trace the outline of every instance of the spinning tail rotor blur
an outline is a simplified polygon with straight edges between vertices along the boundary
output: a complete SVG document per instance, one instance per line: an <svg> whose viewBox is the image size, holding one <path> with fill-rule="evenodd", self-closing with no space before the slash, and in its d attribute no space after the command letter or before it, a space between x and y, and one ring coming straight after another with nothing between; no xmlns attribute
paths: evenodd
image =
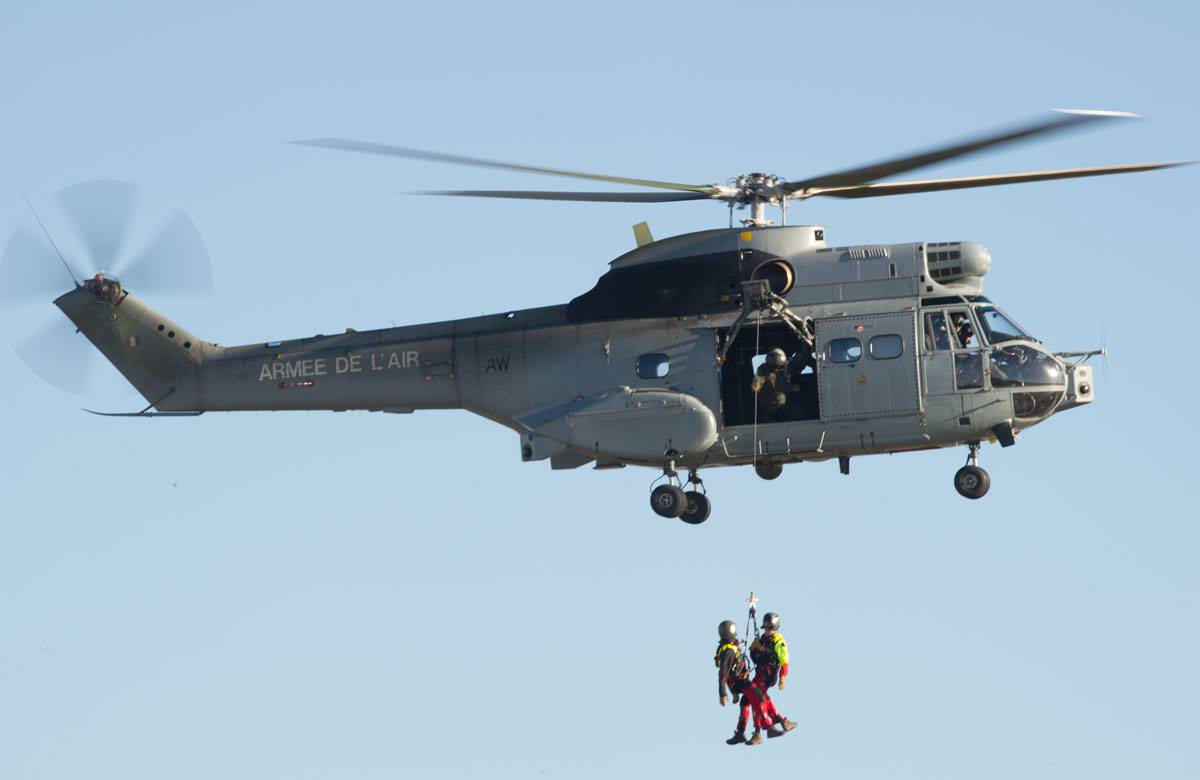
<svg viewBox="0 0 1200 780"><path fill-rule="evenodd" d="M86 279L108 279L140 293L198 295L212 293L212 268L204 243L192 221L179 208L150 208L139 187L124 181L93 180L69 186L52 195L49 208L36 208L26 197L30 218L16 227L0 259L0 305L19 312L26 335L14 347L19 358L41 379L68 392L85 396L95 388L96 368L102 361L100 354L55 310L52 314L46 304L67 290L67 275L77 287Z"/></svg>

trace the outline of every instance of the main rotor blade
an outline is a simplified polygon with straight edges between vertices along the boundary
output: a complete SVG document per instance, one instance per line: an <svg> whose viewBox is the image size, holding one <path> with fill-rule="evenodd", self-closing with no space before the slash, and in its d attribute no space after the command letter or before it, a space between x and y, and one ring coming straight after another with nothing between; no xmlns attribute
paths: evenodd
<svg viewBox="0 0 1200 780"><path fill-rule="evenodd" d="M1136 117L1136 115L1123 112L1079 110L1057 110L1057 115L1052 118L997 131L966 139L950 145L931 149L914 154L882 161L870 165L848 169L802 180L786 182L780 186L788 194L819 188L824 189L859 185L995 147L1095 122Z"/></svg>
<svg viewBox="0 0 1200 780"><path fill-rule="evenodd" d="M1073 168L1052 170L929 180L873 183L847 187L824 188L791 197L804 198L818 196L830 196L844 198L858 198L906 194L1061 179L1147 171L1193 164L1190 160L1169 162Z"/></svg>
<svg viewBox="0 0 1200 780"><path fill-rule="evenodd" d="M427 191L411 193L423 195L480 197L524 199L567 201L617 202L650 203L710 199L710 195L699 192L669 193L596 192L525 191L484 190L449 190L445 191Z"/></svg>
<svg viewBox="0 0 1200 780"><path fill-rule="evenodd" d="M719 190L711 185L700 185L604 175L559 169L502 162L369 142L335 138L321 138L289 142L293 144L380 155L521 172L536 173L655 188L714 194Z"/></svg>
<svg viewBox="0 0 1200 780"><path fill-rule="evenodd" d="M139 196L139 188L127 182L112 180L94 180L72 185L56 193L56 198L90 252L91 274L101 270L112 270L125 241L127 233Z"/></svg>
<svg viewBox="0 0 1200 780"><path fill-rule="evenodd" d="M212 267L204 242L195 226L182 210L174 208L153 238L119 269L122 282L137 292L159 292L193 294L211 292L213 284Z"/></svg>

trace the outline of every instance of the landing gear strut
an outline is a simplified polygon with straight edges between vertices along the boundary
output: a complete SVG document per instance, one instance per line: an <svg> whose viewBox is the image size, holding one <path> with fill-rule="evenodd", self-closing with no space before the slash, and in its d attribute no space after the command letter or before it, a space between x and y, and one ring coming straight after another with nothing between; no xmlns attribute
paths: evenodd
<svg viewBox="0 0 1200 780"><path fill-rule="evenodd" d="M704 486L695 469L689 470L688 483L694 485L694 489L685 491L684 495L687 501L686 509L679 516L685 523L696 525L704 522L709 517L711 510L711 504L707 498Z"/></svg>
<svg viewBox="0 0 1200 780"><path fill-rule="evenodd" d="M672 459L664 467L663 476L667 478L667 483L654 488L650 497L651 506L655 513L664 517L678 518L689 524L697 525L708 519L711 511L711 504L707 498L705 489L696 469L689 469L687 482L681 484ZM694 485L693 489L684 491L688 485Z"/></svg>
<svg viewBox="0 0 1200 780"><path fill-rule="evenodd" d="M990 487L990 476L985 470L977 465L980 442L969 442L969 453L966 465L959 469L954 476L954 485L959 494L970 499L978 499L986 495Z"/></svg>

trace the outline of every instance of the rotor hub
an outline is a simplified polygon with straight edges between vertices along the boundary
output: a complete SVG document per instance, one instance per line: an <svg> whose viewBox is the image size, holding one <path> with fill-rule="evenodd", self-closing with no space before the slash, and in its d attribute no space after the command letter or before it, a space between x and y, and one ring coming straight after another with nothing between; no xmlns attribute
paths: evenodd
<svg viewBox="0 0 1200 780"><path fill-rule="evenodd" d="M85 281L83 286L100 300L104 300L114 304L123 296L123 288L119 277L106 271L101 271Z"/></svg>
<svg viewBox="0 0 1200 780"><path fill-rule="evenodd" d="M757 172L740 175L732 182L737 191L734 199L740 205L762 202L779 202L779 185L783 180L778 176Z"/></svg>

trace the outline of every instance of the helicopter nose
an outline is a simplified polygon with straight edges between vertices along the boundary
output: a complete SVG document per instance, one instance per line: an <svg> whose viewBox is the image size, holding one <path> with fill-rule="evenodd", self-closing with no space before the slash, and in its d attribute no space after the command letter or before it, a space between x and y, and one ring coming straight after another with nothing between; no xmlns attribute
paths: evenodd
<svg viewBox="0 0 1200 780"><path fill-rule="evenodd" d="M1002 343L992 348L990 356L992 387L999 390L1010 389L1014 416L1027 425L1050 416L1064 400L1067 388L1067 371L1062 359L1030 343Z"/></svg>
<svg viewBox="0 0 1200 780"><path fill-rule="evenodd" d="M1067 386L1065 396L1055 409L1055 413L1091 403L1095 400L1095 387L1093 367L1082 363L1068 364L1064 363L1064 367L1067 377Z"/></svg>

